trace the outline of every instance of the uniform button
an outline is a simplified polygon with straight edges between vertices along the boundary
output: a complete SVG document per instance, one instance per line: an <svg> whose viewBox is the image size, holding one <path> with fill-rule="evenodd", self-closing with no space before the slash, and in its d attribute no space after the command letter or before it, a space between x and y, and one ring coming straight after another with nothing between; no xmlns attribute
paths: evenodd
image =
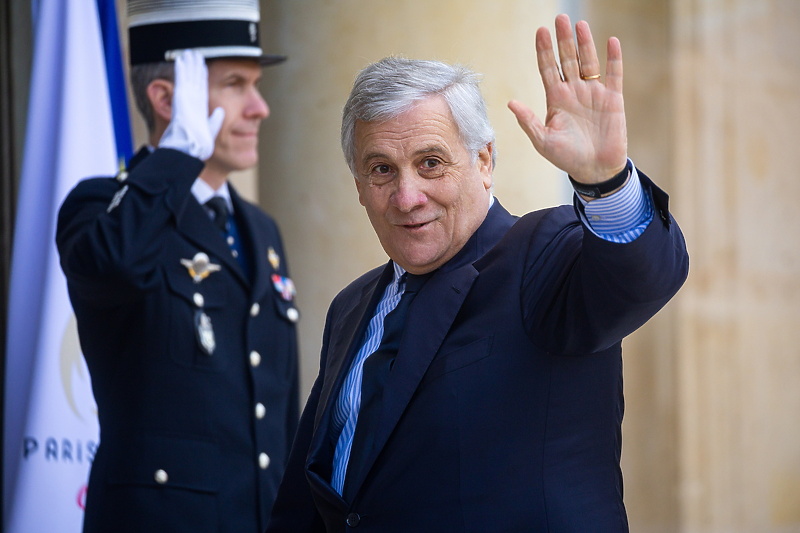
<svg viewBox="0 0 800 533"><path fill-rule="evenodd" d="M194 293L193 298L194 304L198 307L203 307L204 305L204 298L202 294L198 293Z"/></svg>
<svg viewBox="0 0 800 533"><path fill-rule="evenodd" d="M234 250L232 250L232 255L234 258L238 258L238 251Z"/></svg>
<svg viewBox="0 0 800 533"><path fill-rule="evenodd" d="M259 467L262 469L267 469L270 463L270 459L268 455L267 454L263 452L259 454L258 459Z"/></svg>
<svg viewBox="0 0 800 533"><path fill-rule="evenodd" d="M259 353L256 351L251 351L250 356L250 362L252 367L257 367L259 366L261 361L261 357Z"/></svg>
<svg viewBox="0 0 800 533"><path fill-rule="evenodd" d="M234 237L232 236L228 236L227 238L227 242L229 246L232 246L234 243Z"/></svg>
<svg viewBox="0 0 800 533"><path fill-rule="evenodd" d="M254 303L253 304L250 309L250 313L251 317L255 317L259 315L260 311L260 306L258 302Z"/></svg>
<svg viewBox="0 0 800 533"><path fill-rule="evenodd" d="M265 415L266 410L265 406L261 403L260 402L256 404L255 409L255 415L257 419L263 419Z"/></svg>
<svg viewBox="0 0 800 533"><path fill-rule="evenodd" d="M167 483L168 479L168 475L166 471L162 469L158 469L154 474L154 478L157 484L163 484Z"/></svg>
<svg viewBox="0 0 800 533"><path fill-rule="evenodd" d="M299 317L299 313L297 309L292 307L287 310L287 318L293 323L298 321Z"/></svg>
<svg viewBox="0 0 800 533"><path fill-rule="evenodd" d="M346 518L346 524L351 527L355 527L359 525L360 521L360 517L358 513L349 513Z"/></svg>

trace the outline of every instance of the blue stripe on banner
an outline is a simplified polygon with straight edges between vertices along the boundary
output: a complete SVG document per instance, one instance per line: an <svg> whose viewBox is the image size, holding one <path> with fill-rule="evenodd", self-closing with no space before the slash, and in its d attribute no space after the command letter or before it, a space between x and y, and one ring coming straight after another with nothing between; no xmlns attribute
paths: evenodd
<svg viewBox="0 0 800 533"><path fill-rule="evenodd" d="M106 69L117 151L118 160L127 164L133 152L130 120L124 72L117 20L115 0L97 0L98 13L103 42Z"/></svg>

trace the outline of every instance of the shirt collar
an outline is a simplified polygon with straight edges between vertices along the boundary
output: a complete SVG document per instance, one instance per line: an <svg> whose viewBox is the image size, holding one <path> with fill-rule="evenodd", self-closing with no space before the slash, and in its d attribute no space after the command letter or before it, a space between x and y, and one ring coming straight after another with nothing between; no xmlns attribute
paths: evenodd
<svg viewBox="0 0 800 533"><path fill-rule="evenodd" d="M230 213L234 213L229 187L226 181L219 189L215 190L198 176L191 187L191 191L194 196L201 205L205 204L210 199L215 196L222 197L226 202Z"/></svg>

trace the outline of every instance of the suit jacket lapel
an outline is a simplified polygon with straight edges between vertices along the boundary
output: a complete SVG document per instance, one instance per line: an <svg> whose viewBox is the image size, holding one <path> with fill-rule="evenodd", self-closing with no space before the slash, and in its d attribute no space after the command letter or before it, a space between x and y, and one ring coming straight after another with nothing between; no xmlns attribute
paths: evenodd
<svg viewBox="0 0 800 533"><path fill-rule="evenodd" d="M317 412L316 423L319 424L321 420L330 418L331 411L354 358L360 347L368 324L374 313L375 308L383 293L383 290L392 278L393 274L392 262L388 262L384 267L383 271L365 284L361 291L361 297L355 302L353 306L336 324L331 334L332 344L328 350L328 364L325 374L337 377L324 383L320 397L320 407Z"/></svg>
<svg viewBox="0 0 800 533"><path fill-rule="evenodd" d="M339 319L333 324L330 336L332 342L327 351L326 375L335 377L325 381L322 388L316 414L314 435L309 450L309 455L306 466L309 474L309 479L315 483L331 504L344 505L344 501L339 494L334 491L330 484L337 435L333 435L331 428L334 407L345 378L349 371L352 361L360 346L368 324L385 287L391 279L393 274L392 262L388 262L382 271L378 271L362 288L358 297L352 300L353 306Z"/></svg>

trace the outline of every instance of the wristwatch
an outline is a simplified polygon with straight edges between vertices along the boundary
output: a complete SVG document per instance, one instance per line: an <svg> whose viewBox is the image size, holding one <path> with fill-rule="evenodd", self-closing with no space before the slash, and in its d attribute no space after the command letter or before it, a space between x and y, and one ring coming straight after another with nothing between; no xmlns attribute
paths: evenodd
<svg viewBox="0 0 800 533"><path fill-rule="evenodd" d="M630 160L627 161L624 169L611 178L602 182L591 184L586 184L578 182L568 175L568 177L572 186L576 192L584 196L592 198L600 198L604 195L614 191L622 186L626 181L632 170Z"/></svg>

